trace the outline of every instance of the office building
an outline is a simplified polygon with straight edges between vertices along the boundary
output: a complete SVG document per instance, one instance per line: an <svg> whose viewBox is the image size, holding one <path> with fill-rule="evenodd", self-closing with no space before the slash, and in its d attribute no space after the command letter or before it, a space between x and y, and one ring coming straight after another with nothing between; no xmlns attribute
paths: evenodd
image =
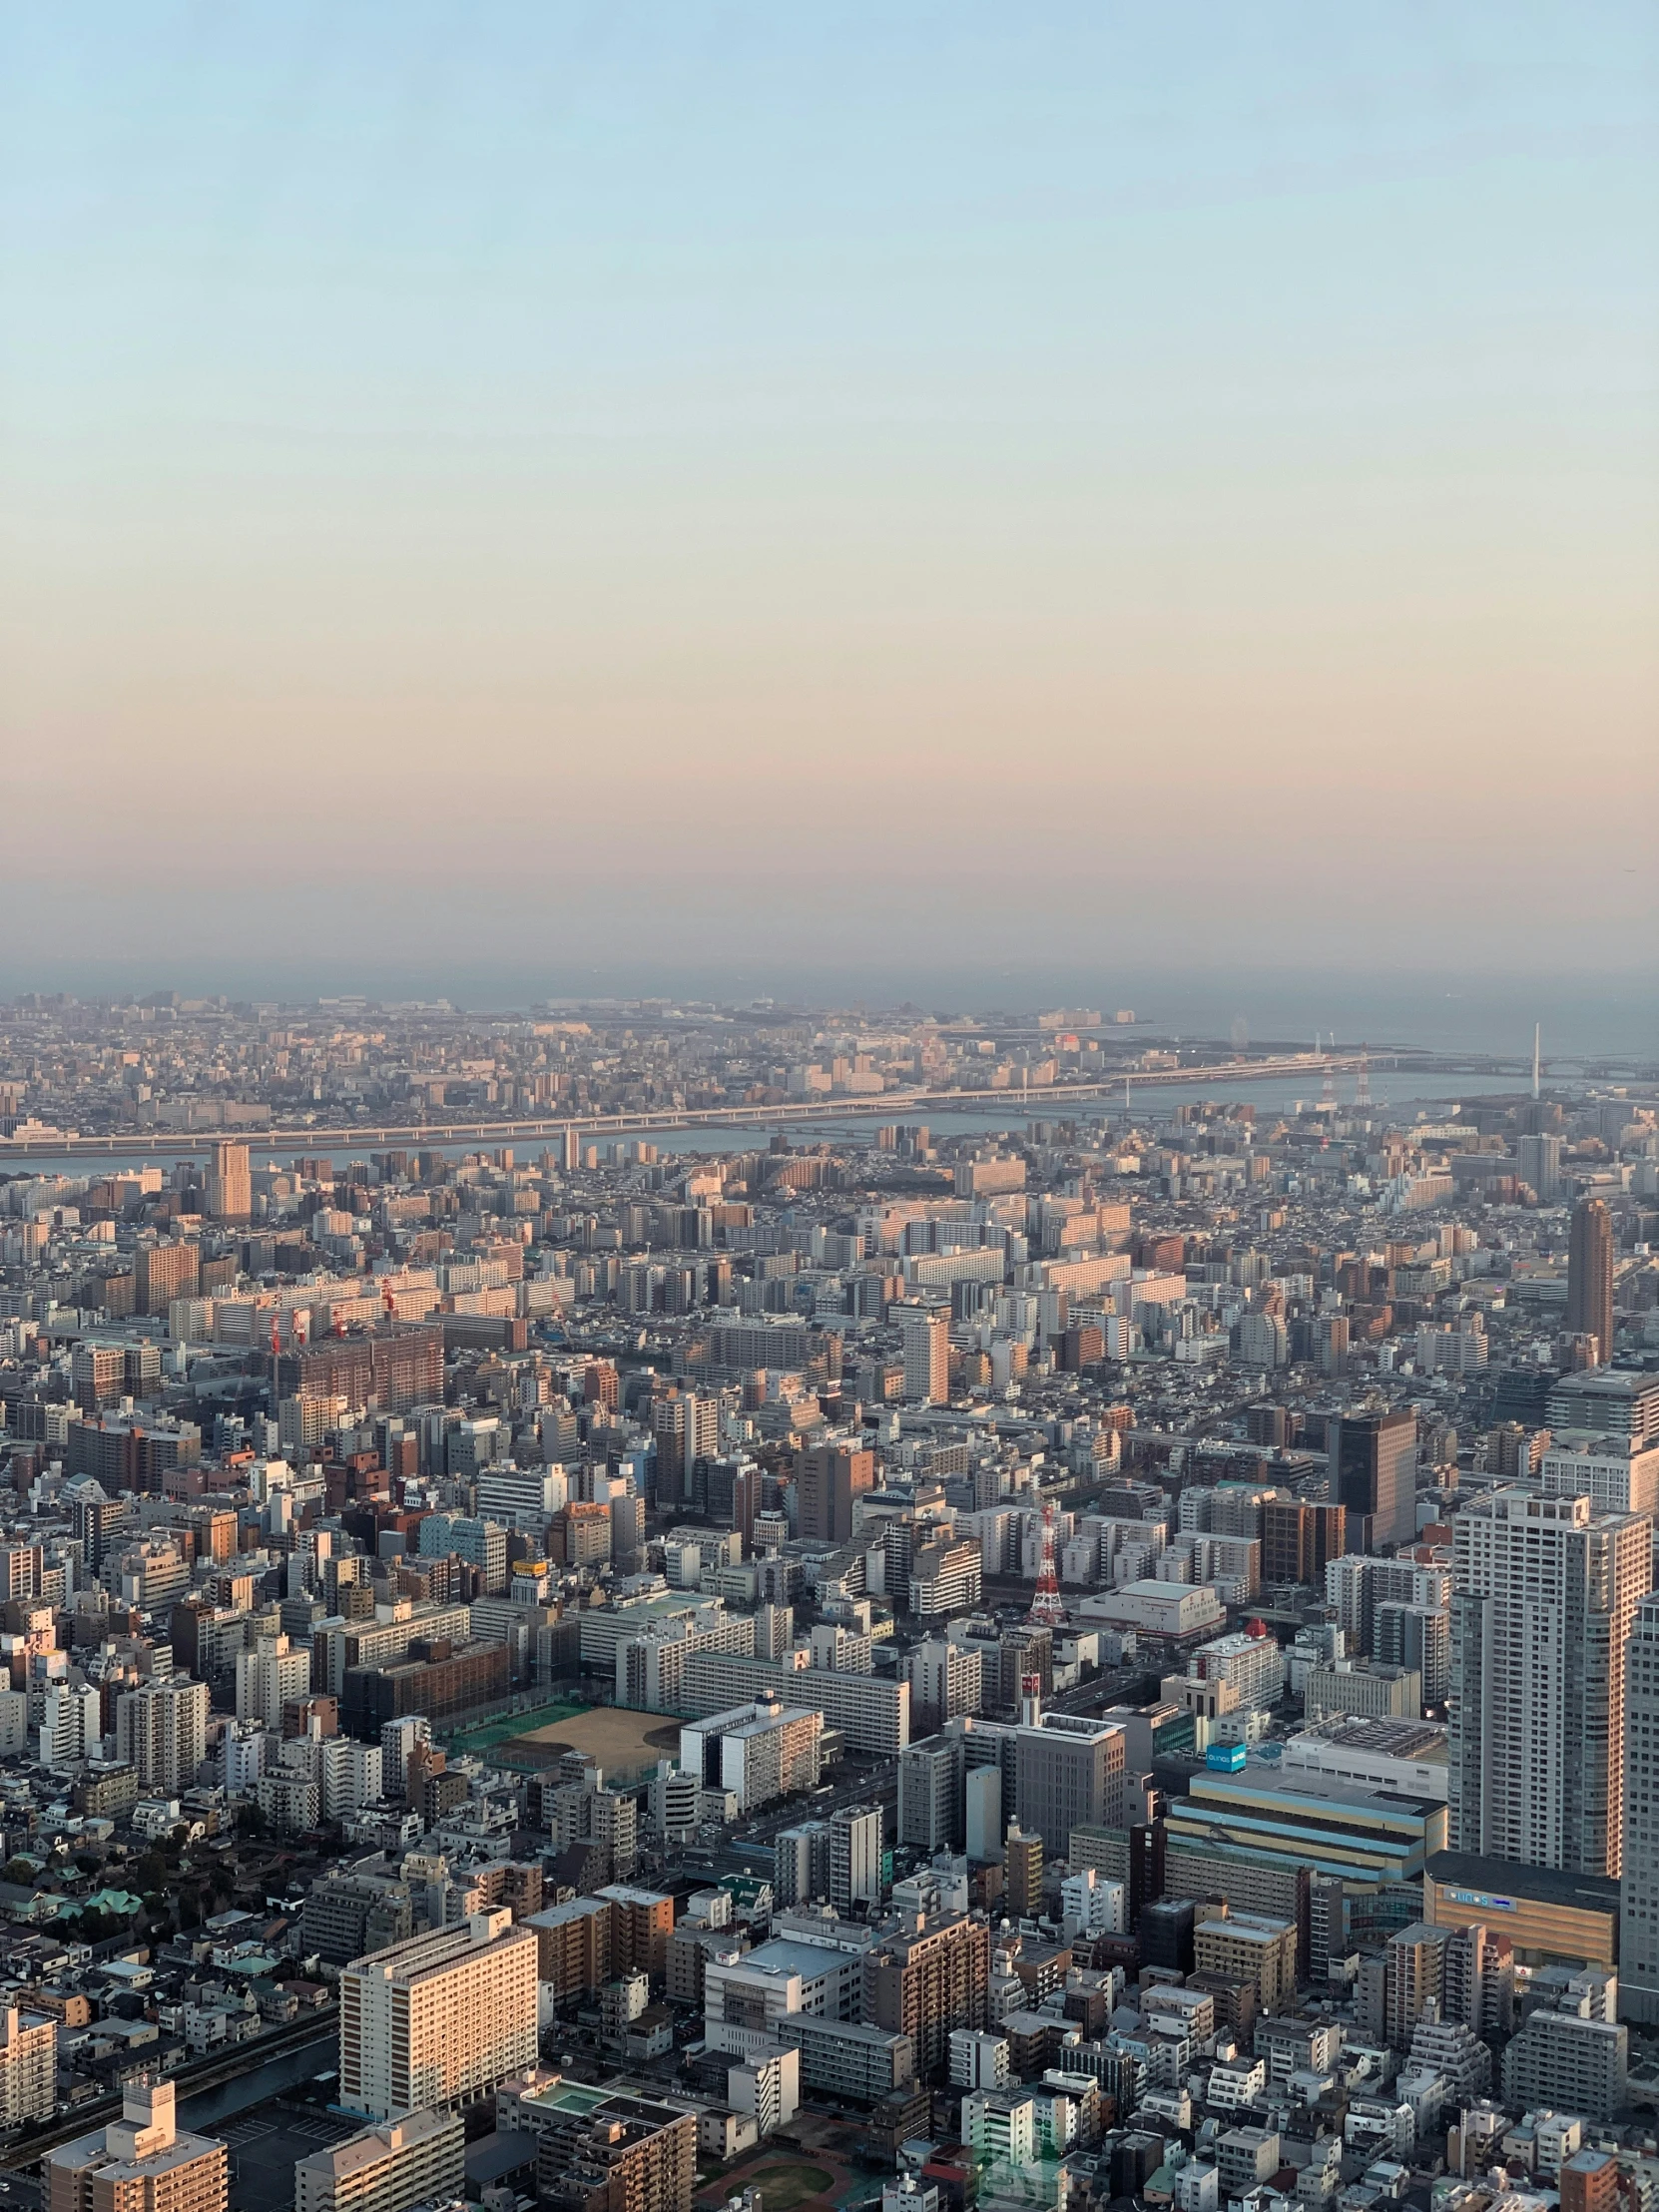
<svg viewBox="0 0 1659 2212"><path fill-rule="evenodd" d="M535 1537L544 1537L548 1519L568 1502L567 1478L562 1466L521 1466L508 1462L489 1464L478 1472L474 1487L478 1515Z"/></svg>
<svg viewBox="0 0 1659 2212"><path fill-rule="evenodd" d="M1569 1336L1594 1337L1600 1362L1605 1365L1611 1361L1613 1346L1613 1240L1611 1218L1603 1200L1591 1198L1582 1200L1574 1209L1570 1230L1565 1328Z"/></svg>
<svg viewBox="0 0 1659 2212"><path fill-rule="evenodd" d="M342 2106L377 2120L427 2107L455 2107L488 2093L500 2080L537 2059L537 1936L529 1927L514 1927L509 1910L473 1914L466 1923L417 1936L355 1961L342 1972L339 1983L339 2096Z"/></svg>
<svg viewBox="0 0 1659 2212"><path fill-rule="evenodd" d="M705 1786L733 1793L740 1812L751 1812L785 1795L817 1787L821 1775L824 1713L765 1699L687 1723L681 1730L680 1766L683 1772L699 1776Z"/></svg>
<svg viewBox="0 0 1659 2212"><path fill-rule="evenodd" d="M866 2023L910 2038L918 2080L935 2076L947 2062L952 2029L985 2026L989 1970L989 1929L984 1921L953 1913L908 1933L886 1936L862 1957L862 2011Z"/></svg>
<svg viewBox="0 0 1659 2212"><path fill-rule="evenodd" d="M1410 1410L1345 1411L1327 1430L1334 1500L1345 1507L1347 1535L1356 1550L1369 1552L1413 1541L1416 1533L1415 1492L1416 1418Z"/></svg>
<svg viewBox="0 0 1659 2212"><path fill-rule="evenodd" d="M141 1794L174 1797L194 1787L206 1756L206 1735L210 1695L207 1683L183 1678L150 1683L120 1696L116 1704L116 1758L135 1770Z"/></svg>
<svg viewBox="0 0 1659 2212"><path fill-rule="evenodd" d="M908 2037L859 2022L821 2017L801 2011L786 2013L777 2023L778 2040L800 2051L802 2088L824 2097L867 2106L908 2087L914 2076L914 2056Z"/></svg>
<svg viewBox="0 0 1659 2212"><path fill-rule="evenodd" d="M837 1441L807 1448L801 1456L797 1488L800 1538L841 1543L852 1538L854 1501L875 1487L875 1456L870 1450Z"/></svg>
<svg viewBox="0 0 1659 2212"><path fill-rule="evenodd" d="M124 2086L121 2118L44 2155L46 2212L227 2212L228 2155L225 2143L177 2128L175 2083L140 2079Z"/></svg>
<svg viewBox="0 0 1659 2212"><path fill-rule="evenodd" d="M1566 1437L1614 1438L1624 1441L1633 1450L1659 1441L1659 1380L1648 1374L1601 1369L1564 1374L1551 1380L1541 1419L1556 1440Z"/></svg>
<svg viewBox="0 0 1659 2212"><path fill-rule="evenodd" d="M1652 1584L1652 1528L1644 1516L1596 1513L1588 1499L1541 1497L1510 1488L1470 1502L1454 1520L1449 1761L1452 1849L1541 1867L1617 1878L1622 1848L1624 1766L1619 1753L1625 1693L1625 1650L1641 1598Z"/></svg>
<svg viewBox="0 0 1659 2212"><path fill-rule="evenodd" d="M1048 1711L1033 1725L1021 1725L1014 1733L1015 1814L1021 1829L1039 1837L1047 1857L1066 1857L1071 1831L1075 1826L1117 1828L1124 1826L1126 1739L1123 1729L1107 1721Z"/></svg>
<svg viewBox="0 0 1659 2212"><path fill-rule="evenodd" d="M1624 2017L1646 2026L1659 2026L1659 1594L1649 1593L1640 1602L1626 1649L1623 1844L1620 1884L1620 2008Z"/></svg>
<svg viewBox="0 0 1659 2212"><path fill-rule="evenodd" d="M1269 1498L1263 1507L1262 1580L1268 1588L1291 1584L1323 1586L1328 1561L1344 1553L1347 1543L1347 1510L1340 1504L1311 1503L1297 1498Z"/></svg>
<svg viewBox="0 0 1659 2212"><path fill-rule="evenodd" d="M21 2009L13 2002L0 2009L0 2128L14 2128L25 2122L49 2117L55 2109L58 2021L53 2017Z"/></svg>
<svg viewBox="0 0 1659 2212"><path fill-rule="evenodd" d="M1423 1700L1421 1677L1415 1670L1372 1661L1342 1660L1309 1668L1304 1690L1304 1712L1310 1724L1337 1717L1419 1719Z"/></svg>
<svg viewBox="0 0 1659 2212"><path fill-rule="evenodd" d="M462 2196L465 2176L465 2128L461 2114L422 2109L361 2130L345 2140L297 2161L294 2166L294 2212L409 2212L415 2205L444 2203Z"/></svg>
<svg viewBox="0 0 1659 2212"><path fill-rule="evenodd" d="M245 1143L220 1141L214 1144L206 1187L206 1210L211 1219L227 1222L245 1222L251 1220L253 1208L249 1149Z"/></svg>
<svg viewBox="0 0 1659 2212"><path fill-rule="evenodd" d="M850 1918L855 1907L871 1911L879 1905L882 1892L882 1815L879 1806L839 1809L829 1820L829 1899L838 1918Z"/></svg>

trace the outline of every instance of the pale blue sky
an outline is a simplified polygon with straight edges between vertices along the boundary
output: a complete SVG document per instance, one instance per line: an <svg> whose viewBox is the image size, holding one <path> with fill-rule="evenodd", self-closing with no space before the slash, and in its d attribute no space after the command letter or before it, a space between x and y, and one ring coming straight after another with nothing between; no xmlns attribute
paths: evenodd
<svg viewBox="0 0 1659 2212"><path fill-rule="evenodd" d="M1656 918L1641 846L1656 791L1658 18L1643 5L633 6L161 7L127 3L0 18L0 713L13 820L55 826L7 854L33 886L7 966L217 957L232 964L480 960L524 930L549 960L725 959L757 927L781 957L1039 960L1202 964L1243 935L1275 963L1641 969ZM184 874L159 892L153 847L183 842Z"/></svg>

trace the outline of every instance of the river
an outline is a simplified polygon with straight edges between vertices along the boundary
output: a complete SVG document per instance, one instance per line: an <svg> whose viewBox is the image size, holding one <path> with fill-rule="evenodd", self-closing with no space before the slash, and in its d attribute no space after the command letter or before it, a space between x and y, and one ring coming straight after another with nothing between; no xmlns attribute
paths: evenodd
<svg viewBox="0 0 1659 2212"><path fill-rule="evenodd" d="M1122 1097L1069 1100L1063 1091L987 1094L983 1102L940 1101L851 1115L795 1119L779 1124L796 1147L825 1141L867 1145L882 1126L921 1124L949 1136L1011 1132L1022 1135L1032 1121L1100 1120L1121 1126L1124 1112ZM1218 1081L1136 1085L1130 1119L1140 1127L1167 1115L1176 1105L1201 1099L1255 1105L1259 1117L1314 1107L1322 1093L1316 1072L1307 1076L1230 1083ZM1526 1086L1515 1076L1430 1074L1381 1066L1371 1070L1373 1106L1397 1114L1406 1126L1422 1111L1437 1112L1452 1100L1519 1094ZM0 1147L0 1173L85 1179L158 1164L169 1174L181 1155L156 1155L136 1141L131 1149L107 1153L9 1158ZM723 1153L766 1149L774 1130L758 1120L740 1127L699 1125L638 1131L662 1153ZM327 1157L337 1166L381 1148L366 1137L360 1145L315 1152L300 1131L283 1132L273 1141L262 1132L245 1132L255 1168L284 1164L296 1157ZM486 1137L456 1142L408 1140L393 1148L409 1152L424 1149L455 1157L496 1149ZM503 1138L521 1164L538 1156L550 1139ZM1336 1098L1345 1105L1353 1100L1356 1078L1351 1072L1336 1077ZM601 1148L635 1140L625 1133L604 1132L586 1139ZM203 1133L201 1158L209 1158L215 1134Z"/></svg>
<svg viewBox="0 0 1659 2212"><path fill-rule="evenodd" d="M299 2089L323 2071L334 2074L338 2044L332 2035L274 2056L253 2070L179 2102L178 2115L181 2126L210 2135L226 2121L247 2110Z"/></svg>

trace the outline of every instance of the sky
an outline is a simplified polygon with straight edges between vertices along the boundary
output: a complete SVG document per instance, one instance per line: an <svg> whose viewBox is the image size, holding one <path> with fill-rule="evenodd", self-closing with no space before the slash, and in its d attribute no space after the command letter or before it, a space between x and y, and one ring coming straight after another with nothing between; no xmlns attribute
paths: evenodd
<svg viewBox="0 0 1659 2212"><path fill-rule="evenodd" d="M723 988L734 978L869 996L1185 993L1243 1009L1457 999L1600 1006L1627 1042L1659 1038L1652 844L1659 720L1659 16L1636 0L980 5L490 4L89 5L0 12L0 826L7 891L0 988L463 989L486 1001L604 987Z"/></svg>

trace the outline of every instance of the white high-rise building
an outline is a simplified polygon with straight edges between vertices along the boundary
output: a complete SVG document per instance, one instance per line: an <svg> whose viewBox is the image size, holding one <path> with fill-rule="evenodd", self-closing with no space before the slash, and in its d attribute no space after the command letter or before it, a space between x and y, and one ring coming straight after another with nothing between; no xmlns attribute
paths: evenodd
<svg viewBox="0 0 1659 2212"><path fill-rule="evenodd" d="M905 1656L905 1669L911 1687L912 1703L937 1716L936 1726L955 1716L979 1713L983 1700L983 1654L978 1647L941 1638L926 1639Z"/></svg>
<svg viewBox="0 0 1659 2212"><path fill-rule="evenodd" d="M948 1345L949 1317L946 1308L902 1306L892 1310L901 1332L904 1373L903 1388L906 1401L945 1402L948 1398Z"/></svg>
<svg viewBox="0 0 1659 2212"><path fill-rule="evenodd" d="M830 1817L829 1845L830 1901L839 1918L848 1918L859 1903L872 1910L878 1906L881 1898L882 1816L879 1807L855 1807L838 1810Z"/></svg>
<svg viewBox="0 0 1659 2212"><path fill-rule="evenodd" d="M1466 1506L1455 1518L1449 1754L1450 1827L1453 1849L1573 1873L1617 1878L1622 1850L1624 1765L1620 1752L1627 1642L1642 1597L1652 1584L1652 1527L1644 1515L1597 1512L1587 1497L1541 1497L1517 1488L1496 1491Z"/></svg>
<svg viewBox="0 0 1659 2212"><path fill-rule="evenodd" d="M1519 1179L1530 1187L1541 1204L1554 1204L1561 1195L1560 1159L1561 1141L1555 1134L1545 1133L1524 1134L1517 1139L1516 1156Z"/></svg>
<svg viewBox="0 0 1659 2212"><path fill-rule="evenodd" d="M476 1509L479 1516L531 1535L545 1536L547 1520L568 1502L569 1486L564 1468L559 1465L522 1467L509 1463L494 1463L479 1470L476 1477Z"/></svg>
<svg viewBox="0 0 1659 2212"><path fill-rule="evenodd" d="M408 1764L415 1748L430 1744L430 1721L423 1715L410 1715L383 1723L380 1733L383 1790L388 1797L401 1798L407 1795Z"/></svg>
<svg viewBox="0 0 1659 2212"><path fill-rule="evenodd" d="M1624 1770L1624 1816L1619 1962L1620 2011L1626 2018L1647 2025L1659 2025L1659 1595L1650 1594L1641 1601L1626 1652Z"/></svg>
<svg viewBox="0 0 1659 2212"><path fill-rule="evenodd" d="M41 1765L52 1771L69 1771L83 1761L100 1755L102 1747L101 1698L96 1685L78 1686L58 1682L45 1692L41 1720L36 1731L36 1755Z"/></svg>
<svg viewBox="0 0 1659 2212"><path fill-rule="evenodd" d="M1534 1482L1544 1494L1588 1496L1594 1506L1603 1511L1659 1514L1659 1445L1641 1445L1626 1437L1560 1441L1543 1451Z"/></svg>
<svg viewBox="0 0 1659 2212"><path fill-rule="evenodd" d="M236 1664L236 1718L243 1722L253 1721L271 1729L280 1729L284 1702L307 1696L311 1686L311 1655L308 1647L292 1647L286 1634L260 1637L253 1650L238 1653Z"/></svg>

